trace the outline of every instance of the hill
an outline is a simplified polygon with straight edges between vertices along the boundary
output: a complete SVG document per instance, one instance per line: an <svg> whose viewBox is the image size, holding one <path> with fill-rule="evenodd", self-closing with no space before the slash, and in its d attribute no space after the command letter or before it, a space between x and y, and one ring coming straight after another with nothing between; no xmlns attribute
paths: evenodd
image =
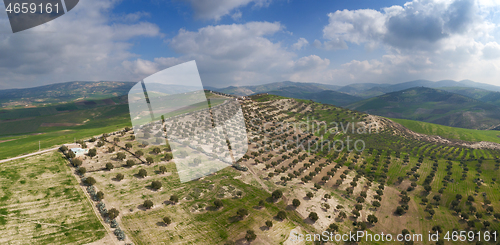
<svg viewBox="0 0 500 245"><path fill-rule="evenodd" d="M261 85L251 86L242 86L238 87L232 86L226 88L222 88L204 87L207 89L228 94L239 95L248 95L260 93L264 93L272 91L276 91L286 87L297 87L305 89L308 91L315 90L313 91L330 90L336 90L340 88L340 86L324 84L316 83L302 83L296 82L285 81L281 82L278 82Z"/></svg>
<svg viewBox="0 0 500 245"><path fill-rule="evenodd" d="M289 97L293 98L310 100L321 103L334 105L338 106L342 106L346 105L362 100L362 97L353 96L346 93L339 92L331 90L323 90L316 87L309 87L305 86L301 87L294 86L290 86L279 89L281 90L270 91L267 93L285 97Z"/></svg>
<svg viewBox="0 0 500 245"><path fill-rule="evenodd" d="M63 103L78 100L85 100L102 99L126 95L136 82L115 82L111 81L89 82L77 81L75 82L71 82L52 84L33 88L15 89L0 90L0 104L4 107L13 107L20 106L24 107L29 106L34 106L58 103Z"/></svg>
<svg viewBox="0 0 500 245"><path fill-rule="evenodd" d="M418 87L395 92L389 93L348 105L348 108L382 116L428 122L449 126L474 129L488 129L500 124L500 107L461 95L445 91L430 88Z"/></svg>

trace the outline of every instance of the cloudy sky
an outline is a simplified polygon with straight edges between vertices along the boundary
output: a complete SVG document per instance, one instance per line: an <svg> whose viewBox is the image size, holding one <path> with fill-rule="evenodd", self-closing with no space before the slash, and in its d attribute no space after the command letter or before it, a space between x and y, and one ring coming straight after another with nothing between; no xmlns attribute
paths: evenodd
<svg viewBox="0 0 500 245"><path fill-rule="evenodd" d="M82 0L73 10L58 19L25 31L13 34L2 4L0 8L0 88L16 88L71 81L137 81L165 68L195 59L204 85L219 87L234 85L251 85L282 81L313 82L342 85L362 82L395 83L419 79L437 80L448 79L459 80L468 79L478 82L500 85L500 2L496 0L444 0L384 1L362 0L351 1L309 0Z"/></svg>

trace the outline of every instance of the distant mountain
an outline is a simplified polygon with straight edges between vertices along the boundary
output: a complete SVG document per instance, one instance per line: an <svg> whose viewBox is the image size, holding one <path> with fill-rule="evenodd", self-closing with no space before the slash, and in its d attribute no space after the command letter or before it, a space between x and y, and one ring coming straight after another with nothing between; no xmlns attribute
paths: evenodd
<svg viewBox="0 0 500 245"><path fill-rule="evenodd" d="M476 129L490 129L495 127L500 124L500 107L458 94L436 89L423 87L417 87L400 91L388 93L383 95L350 104L347 108L366 112L372 114L388 117L407 119L429 122L449 126Z"/></svg>
<svg viewBox="0 0 500 245"><path fill-rule="evenodd" d="M460 81L446 80L437 81L437 82L426 80L416 80L412 81L394 84L375 84L369 83L353 84L342 87L338 91L346 92L346 93L366 98L377 96L387 93L394 92L416 87L441 88L459 87L466 88L475 88L492 91L493 92L500 92L500 87L492 85L474 82L467 80Z"/></svg>
<svg viewBox="0 0 500 245"><path fill-rule="evenodd" d="M283 82L278 82L261 85L249 86L244 86L238 87L232 86L224 88L219 88L205 87L205 89L209 89L215 91L229 94L240 95L249 95L259 93L266 93L272 91L276 91L286 87L296 87L303 88L309 91L312 89L316 89L317 91L328 90L338 90L341 86L316 83L304 83L285 81Z"/></svg>
<svg viewBox="0 0 500 245"><path fill-rule="evenodd" d="M317 102L339 106L343 106L362 100L362 98L339 92L331 90L324 90L314 86L306 87L288 86L290 87L284 87L274 91L270 91L267 93L281 96L294 98L312 100Z"/></svg>

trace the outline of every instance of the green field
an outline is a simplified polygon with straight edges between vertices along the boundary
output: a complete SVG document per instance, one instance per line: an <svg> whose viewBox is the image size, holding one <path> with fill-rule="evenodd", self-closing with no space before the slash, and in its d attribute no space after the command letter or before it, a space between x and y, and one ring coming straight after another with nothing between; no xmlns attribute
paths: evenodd
<svg viewBox="0 0 500 245"><path fill-rule="evenodd" d="M80 188L76 180L72 175L65 159L59 152L51 152L42 155L0 164L0 243L5 244L84 244L104 238L105 230L92 210L91 205Z"/></svg>
<svg viewBox="0 0 500 245"><path fill-rule="evenodd" d="M500 131L488 130L479 130L459 128L446 126L430 123L410 120L390 118L392 120L402 125L415 132L430 135L437 135L445 138L476 142L481 141L487 141L491 142L500 143Z"/></svg>

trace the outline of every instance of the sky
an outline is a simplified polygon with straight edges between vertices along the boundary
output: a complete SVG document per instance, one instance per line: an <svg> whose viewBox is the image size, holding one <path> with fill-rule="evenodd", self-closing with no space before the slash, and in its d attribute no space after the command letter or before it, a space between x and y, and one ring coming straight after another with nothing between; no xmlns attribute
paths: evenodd
<svg viewBox="0 0 500 245"><path fill-rule="evenodd" d="M305 0L82 0L73 10L50 22L22 32L12 33L3 4L0 8L0 89L33 87L48 84L72 81L138 81L166 68L192 60L196 61L203 85L216 87L255 85L282 81L311 82L340 85L356 83L397 83L420 79L437 80L451 79L457 81L466 79L500 86L500 0L439 0L387 1L361 0L355 1Z"/></svg>

